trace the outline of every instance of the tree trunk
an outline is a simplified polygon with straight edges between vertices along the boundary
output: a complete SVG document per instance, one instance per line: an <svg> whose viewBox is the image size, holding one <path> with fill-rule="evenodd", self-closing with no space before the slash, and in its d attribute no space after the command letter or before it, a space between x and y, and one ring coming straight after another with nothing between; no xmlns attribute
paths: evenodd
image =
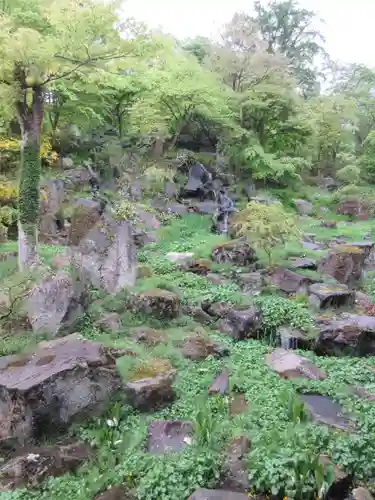
<svg viewBox="0 0 375 500"><path fill-rule="evenodd" d="M35 86L32 90L32 101L30 105L27 102L27 88L23 92L23 98L17 104L17 115L21 129L22 142L21 149L21 161L19 181L19 196L18 200L19 212L18 229L19 233L18 238L18 249L19 269L22 271L28 269L38 263L38 234L39 212L39 190L41 171L40 146L41 127L43 118L44 106L43 99L44 99L42 86Z"/></svg>

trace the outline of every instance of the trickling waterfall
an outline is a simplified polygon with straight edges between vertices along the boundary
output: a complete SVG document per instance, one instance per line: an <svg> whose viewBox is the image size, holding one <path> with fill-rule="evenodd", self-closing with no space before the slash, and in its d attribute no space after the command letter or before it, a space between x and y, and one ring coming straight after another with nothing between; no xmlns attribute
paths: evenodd
<svg viewBox="0 0 375 500"><path fill-rule="evenodd" d="M279 334L279 338L280 346L285 349L297 349L298 345L298 339L292 335L291 335L289 331L285 328L286 329L280 329Z"/></svg>

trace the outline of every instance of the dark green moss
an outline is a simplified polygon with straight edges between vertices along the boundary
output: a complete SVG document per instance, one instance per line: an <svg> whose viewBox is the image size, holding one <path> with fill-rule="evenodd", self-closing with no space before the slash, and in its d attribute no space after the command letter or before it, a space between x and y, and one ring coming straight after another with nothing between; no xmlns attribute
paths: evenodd
<svg viewBox="0 0 375 500"><path fill-rule="evenodd" d="M18 200L19 214L19 219L22 225L27 229L33 230L37 224L39 219L39 190L41 170L40 147L36 139L25 144L21 152L21 164L19 184L19 196Z"/></svg>

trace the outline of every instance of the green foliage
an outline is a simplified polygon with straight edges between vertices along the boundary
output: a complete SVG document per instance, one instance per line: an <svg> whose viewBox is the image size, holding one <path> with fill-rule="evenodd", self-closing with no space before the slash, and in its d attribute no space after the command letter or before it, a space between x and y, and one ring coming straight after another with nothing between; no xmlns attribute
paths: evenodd
<svg viewBox="0 0 375 500"><path fill-rule="evenodd" d="M241 236L246 235L255 247L261 248L267 253L270 265L272 260L272 249L277 245L283 244L289 239L298 238L300 234L292 217L283 209L281 204L272 204L268 205L254 201L249 203L245 209L239 213L234 222L234 228L237 234Z"/></svg>
<svg viewBox="0 0 375 500"><path fill-rule="evenodd" d="M145 190L150 196L163 193L166 182L173 180L174 172L170 169L159 167L156 165L151 165L146 168L143 174L145 181Z"/></svg>
<svg viewBox="0 0 375 500"><path fill-rule="evenodd" d="M115 218L119 220L127 220L133 222L137 221L138 217L137 214L136 205L133 203L127 200L123 200L116 206L115 211Z"/></svg>
<svg viewBox="0 0 375 500"><path fill-rule="evenodd" d="M366 138L363 144L364 149L364 153L361 158L361 164L364 170L365 174L369 181L373 183L375 180L375 131L371 131Z"/></svg>
<svg viewBox="0 0 375 500"><path fill-rule="evenodd" d="M361 173L361 169L358 166L354 165L348 165L338 170L336 175L338 179L346 184L353 185L357 185L360 180Z"/></svg>
<svg viewBox="0 0 375 500"><path fill-rule="evenodd" d="M261 308L263 316L263 331L266 336L274 339L278 328L282 326L291 326L291 327L308 333L313 330L313 320L311 314L305 304L278 296L265 296L263 297L258 297L256 300L257 305Z"/></svg>

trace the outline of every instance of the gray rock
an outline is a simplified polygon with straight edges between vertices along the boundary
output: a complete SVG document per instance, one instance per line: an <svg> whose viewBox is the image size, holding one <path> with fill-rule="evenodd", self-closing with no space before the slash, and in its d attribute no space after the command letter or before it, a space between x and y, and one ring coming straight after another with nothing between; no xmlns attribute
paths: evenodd
<svg viewBox="0 0 375 500"><path fill-rule="evenodd" d="M342 407L337 403L328 397L317 394L301 394L300 397L311 417L316 423L326 425L346 431L349 430L354 430L353 422L343 414Z"/></svg>
<svg viewBox="0 0 375 500"><path fill-rule="evenodd" d="M104 347L100 344L73 335L40 344L33 353L10 356L0 358L0 416L1 430L0 439L4 444L14 442L22 446L28 444L36 439L66 428L74 421L100 414L106 408L112 395L121 388L122 382L116 367L115 357L120 355L117 351Z"/></svg>
<svg viewBox="0 0 375 500"><path fill-rule="evenodd" d="M315 307L318 309L324 309L333 307L338 308L344 306L349 306L353 305L355 298L355 293L344 284L340 284L314 283L309 288L309 301L310 305Z"/></svg>
<svg viewBox="0 0 375 500"><path fill-rule="evenodd" d="M173 370L162 374L155 377L128 382L125 386L125 391L129 404L134 408L141 411L148 412L154 411L163 407L171 403L175 399L176 395L172 385L176 375L176 371Z"/></svg>
<svg viewBox="0 0 375 500"><path fill-rule="evenodd" d="M236 340L243 340L247 338L253 338L257 336L262 326L262 314L260 310L256 308L250 308L245 310L230 310L225 317L222 318L219 322L219 329Z"/></svg>
<svg viewBox="0 0 375 500"><path fill-rule="evenodd" d="M239 436L232 439L229 445L224 463L222 477L220 482L220 486L225 489L234 492L240 492L244 493L248 491L250 487L246 461L246 454L250 451L251 443L249 439L245 436Z"/></svg>
<svg viewBox="0 0 375 500"><path fill-rule="evenodd" d="M223 396L228 393L229 389L229 372L227 369L223 369L218 376L217 376L209 387L209 391L208 391L210 395L219 395Z"/></svg>
<svg viewBox="0 0 375 500"><path fill-rule="evenodd" d="M177 452L183 450L191 441L194 431L194 426L191 421L181 420L154 420L148 427L148 451L155 455L161 455L172 452Z"/></svg>
<svg viewBox="0 0 375 500"><path fill-rule="evenodd" d="M311 202L304 200L300 199L297 199L293 200L296 207L296 209L299 215L304 216L311 216L313 211L313 206Z"/></svg>
<svg viewBox="0 0 375 500"><path fill-rule="evenodd" d="M0 491L9 491L14 489L27 487L32 488L37 486L48 477L56 477L68 473L72 473L86 461L92 458L92 451L89 445L78 441L69 441L56 445L32 448L27 451L21 452L0 467Z"/></svg>
<svg viewBox="0 0 375 500"><path fill-rule="evenodd" d="M279 375L283 378L291 379L300 377L315 380L323 380L327 378L327 375L322 370L307 359L291 351L286 350L282 348L279 348L266 356L266 363Z"/></svg>
<svg viewBox="0 0 375 500"><path fill-rule="evenodd" d="M342 356L340 355L365 356L375 354L375 317L362 315L350 315L343 319L329 321L321 325L319 335L315 349L320 354Z"/></svg>
<svg viewBox="0 0 375 500"><path fill-rule="evenodd" d="M88 300L87 290L82 282L73 279L71 275L62 271L60 271L45 278L37 285L33 288L26 299L25 306L28 318L34 332L38 334L47 334L50 338L63 333L72 333L79 319L85 311Z"/></svg>
<svg viewBox="0 0 375 500"><path fill-rule="evenodd" d="M136 254L131 224L127 221L117 221L111 218L109 215L103 214L101 218L73 250L72 261L78 271L81 278L97 288L101 288L111 294L117 293L122 289L134 286L137 274L136 261Z"/></svg>
<svg viewBox="0 0 375 500"><path fill-rule="evenodd" d="M211 490L203 488L199 488L190 496L188 500L249 500L249 497L247 493L242 493L234 492L223 490Z"/></svg>
<svg viewBox="0 0 375 500"><path fill-rule="evenodd" d="M284 292L289 294L302 293L306 294L308 289L308 285L313 281L311 279L303 275L301 275L288 269L278 268L272 276L271 279L273 285L278 286L280 290Z"/></svg>

